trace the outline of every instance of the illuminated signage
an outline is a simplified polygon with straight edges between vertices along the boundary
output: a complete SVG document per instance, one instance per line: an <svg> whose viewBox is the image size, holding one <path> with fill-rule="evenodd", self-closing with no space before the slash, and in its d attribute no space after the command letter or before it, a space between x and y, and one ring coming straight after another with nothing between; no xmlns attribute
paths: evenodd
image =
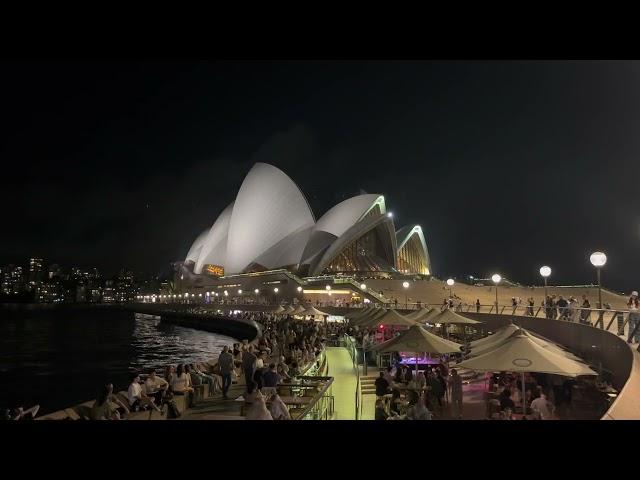
<svg viewBox="0 0 640 480"><path fill-rule="evenodd" d="M216 265L206 264L204 268L205 273L211 276L219 277L224 276L224 267Z"/></svg>

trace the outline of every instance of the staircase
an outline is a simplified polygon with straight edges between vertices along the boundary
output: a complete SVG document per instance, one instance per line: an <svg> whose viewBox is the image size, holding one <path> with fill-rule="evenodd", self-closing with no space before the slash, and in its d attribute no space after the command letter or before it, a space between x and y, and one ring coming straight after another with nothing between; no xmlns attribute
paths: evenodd
<svg viewBox="0 0 640 480"><path fill-rule="evenodd" d="M374 370L374 374L369 374L366 376L360 376L361 386L361 391L362 395L370 394L375 395L375 381L379 375L377 369L368 369L370 370Z"/></svg>

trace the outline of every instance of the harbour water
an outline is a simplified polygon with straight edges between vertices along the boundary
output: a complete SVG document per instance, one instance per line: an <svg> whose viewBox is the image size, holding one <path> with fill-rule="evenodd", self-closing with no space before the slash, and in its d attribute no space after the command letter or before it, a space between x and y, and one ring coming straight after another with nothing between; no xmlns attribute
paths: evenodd
<svg viewBox="0 0 640 480"><path fill-rule="evenodd" d="M114 383L114 390L126 390L131 372L142 372L150 368L162 369L168 364L190 363L206 361L218 355L224 345L231 345L235 340L226 336L162 323L152 319L135 318L132 312L103 309L68 309L52 310L33 308L8 309L0 307L0 407L5 408L16 404L26 406L41 404L41 413L47 413L95 398L100 386L108 382Z"/></svg>

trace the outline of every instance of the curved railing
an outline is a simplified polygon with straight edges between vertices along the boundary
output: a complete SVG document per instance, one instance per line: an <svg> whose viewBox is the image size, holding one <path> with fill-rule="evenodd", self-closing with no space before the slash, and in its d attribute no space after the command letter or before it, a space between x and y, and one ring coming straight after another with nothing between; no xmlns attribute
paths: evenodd
<svg viewBox="0 0 640 480"><path fill-rule="evenodd" d="M640 419L640 404L637 400L640 396L640 352L627 343L625 339L611 331L591 325L556 319L539 318L531 315L495 314L468 312L466 316L483 322L481 328L492 330L512 322L562 345L584 359L603 376L607 377L618 394L607 407L601 419Z"/></svg>

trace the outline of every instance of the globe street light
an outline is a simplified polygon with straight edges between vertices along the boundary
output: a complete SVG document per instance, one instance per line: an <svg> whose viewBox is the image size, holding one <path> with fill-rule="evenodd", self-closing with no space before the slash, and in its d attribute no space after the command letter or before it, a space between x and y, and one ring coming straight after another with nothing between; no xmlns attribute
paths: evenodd
<svg viewBox="0 0 640 480"><path fill-rule="evenodd" d="M598 308L602 310L601 282L601 275L600 271L602 267L606 264L607 258L605 254L601 252L593 252L590 257L590 261L594 267L596 267L597 272L598 288L598 295L599 303Z"/></svg>
<svg viewBox="0 0 640 480"><path fill-rule="evenodd" d="M366 290L367 287L366 284L362 283L360 286L361 290Z"/></svg>
<svg viewBox="0 0 640 480"><path fill-rule="evenodd" d="M405 290L405 309L409 308L408 307L408 296L407 292L410 285L409 282L405 281L402 285Z"/></svg>
<svg viewBox="0 0 640 480"><path fill-rule="evenodd" d="M277 301L277 295L279 290L278 287L274 287L275 300L276 306L278 302Z"/></svg>
<svg viewBox="0 0 640 480"><path fill-rule="evenodd" d="M547 279L551 274L551 268L547 266L542 266L539 271L541 275L544 279L544 298L543 303L546 307L547 299Z"/></svg>
<svg viewBox="0 0 640 480"><path fill-rule="evenodd" d="M455 281L451 278L449 278L446 282L449 287L450 294L450 298L452 298L452 288L455 283Z"/></svg>
<svg viewBox="0 0 640 480"><path fill-rule="evenodd" d="M498 307L498 285L502 279L500 275L498 274L493 274L491 278L494 283L496 287L496 292L495 290L496 297L495 302L496 310L496 314L499 314Z"/></svg>

